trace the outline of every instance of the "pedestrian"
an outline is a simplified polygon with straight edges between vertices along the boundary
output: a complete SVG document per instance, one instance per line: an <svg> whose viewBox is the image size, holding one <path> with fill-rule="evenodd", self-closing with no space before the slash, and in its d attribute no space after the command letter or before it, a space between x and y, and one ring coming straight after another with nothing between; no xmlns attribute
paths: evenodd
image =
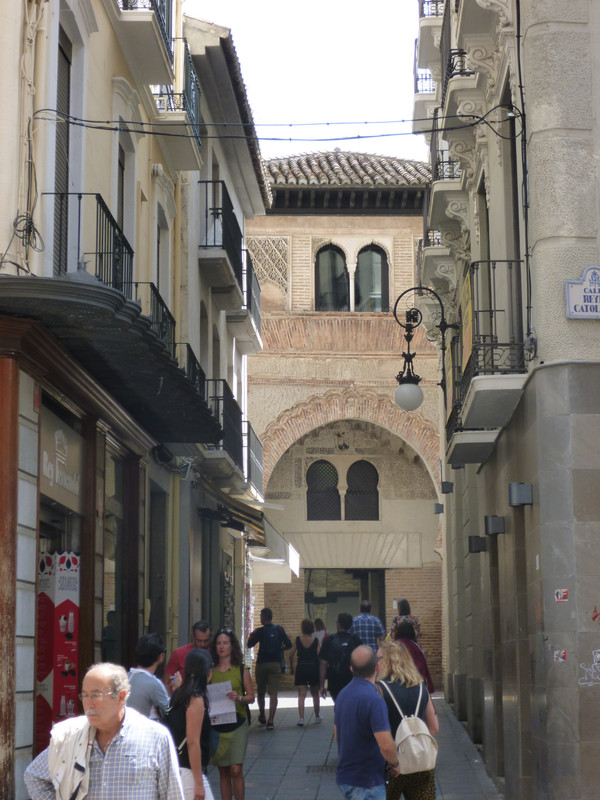
<svg viewBox="0 0 600 800"><path fill-rule="evenodd" d="M213 800L212 791L206 775L209 758L210 738L211 729L207 696L207 684L211 677L212 657L206 649L193 648L186 657L182 679L182 683L173 693L167 715L164 721L170 731L177 748L181 778L185 800Z"/></svg>
<svg viewBox="0 0 600 800"><path fill-rule="evenodd" d="M386 796L385 781L386 762L391 765L398 765L397 752L390 728L386 705L375 686L377 660L375 652L367 645L362 645L352 651L351 666L353 679L340 693L335 704L334 721L334 733L338 746L338 758L336 781L346 800L384 800Z"/></svg>
<svg viewBox="0 0 600 800"><path fill-rule="evenodd" d="M243 663L243 657L239 641L232 630L228 628L221 628L216 632L213 648L213 657L214 665L210 681L211 685L229 681L232 689L226 692L227 697L235 702L236 722L223 724L213 724L211 732L211 748L214 753L209 764L219 767L221 800L231 800L232 796L237 800L244 800L245 787L243 773L243 763L246 751L249 728L249 706L254 702L254 691L250 671Z"/></svg>
<svg viewBox="0 0 600 800"><path fill-rule="evenodd" d="M319 661L318 654L320 647L320 643L314 635L314 623L308 618L301 622L301 634L296 638L289 657L290 671L294 676L294 683L297 688L299 717L297 725L304 726L304 718L305 702L307 694L307 686L313 699L313 705L315 717L315 724L321 724L320 708ZM297 666L294 671L294 659L297 655Z"/></svg>
<svg viewBox="0 0 600 800"><path fill-rule="evenodd" d="M59 797L77 800L87 797L92 800L184 800L176 753L172 738L164 726L142 715L134 709L126 707L130 684L123 666L103 662L93 665L84 676L80 697L85 715L66 719L52 728L50 744L26 769L24 778L31 800L54 800Z"/></svg>
<svg viewBox="0 0 600 800"><path fill-rule="evenodd" d="M405 646L398 642L390 643L384 642L378 652L379 660L378 681L384 682L392 693L404 716L414 716L421 691L421 696L417 716L425 722L430 733L435 736L439 731L439 724L433 703L410 654ZM386 800L399 800L403 794L405 800L435 800L435 772L434 769L405 775L399 774L390 777L387 788ZM387 706L392 737L395 737L401 718L395 704L384 687L381 692Z"/></svg>
<svg viewBox="0 0 600 800"><path fill-rule="evenodd" d="M247 645L250 649L259 644L255 674L259 712L258 720L260 724L266 724L267 730L274 730L274 718L278 701L278 689L282 670L285 664L283 651L291 648L292 644L282 626L273 624L273 614L271 608L263 608L260 614L261 627L252 631L248 638ZM267 691L269 695L269 711L268 720L265 716L265 698Z"/></svg>
<svg viewBox="0 0 600 800"><path fill-rule="evenodd" d="M327 636L327 632L323 620L320 618L316 618L314 621L315 632L314 633L315 638L319 641L319 645L321 646L325 637Z"/></svg>
<svg viewBox="0 0 600 800"><path fill-rule="evenodd" d="M415 629L415 639L418 643L421 636L421 627L418 618L411 613L411 608L408 599L400 599L398 602L398 615L393 618L388 638L392 641L396 639L396 634L397 628L401 622L409 621Z"/></svg>
<svg viewBox="0 0 600 800"><path fill-rule="evenodd" d="M128 675L130 686L130 693L126 704L152 719L157 719L164 716L169 702L169 697L164 684L155 674L159 666L164 662L165 650L164 640L160 634L151 633L141 636L136 646L136 660L137 666L130 669Z"/></svg>
<svg viewBox="0 0 600 800"><path fill-rule="evenodd" d="M178 672L182 678L185 663L185 659L189 652L194 648L198 648L210 650L211 646L211 630L209 622L201 620L194 623L192 630L190 643L179 647L174 650L166 666L164 679L168 690L172 693L175 687L174 684Z"/></svg>
<svg viewBox="0 0 600 800"><path fill-rule="evenodd" d="M327 637L324 641L319 654L320 664L320 691L322 698L326 697L325 681L327 677L327 687L335 703L338 693L352 680L352 672L350 668L352 651L362 643L360 638L348 632L353 622L351 615L342 611L338 616L337 625L337 633Z"/></svg>
<svg viewBox="0 0 600 800"><path fill-rule="evenodd" d="M415 637L416 636L414 627L410 621L403 621L396 627L396 637L395 641L403 644L409 652L413 660L418 671L426 683L429 693L434 693L434 684L428 666L425 654L421 647L417 643Z"/></svg>
<svg viewBox="0 0 600 800"><path fill-rule="evenodd" d="M375 652L380 642L385 638L386 634L385 629L378 617L371 615L371 604L369 600L363 600L360 605L360 614L353 618L351 626L349 630L361 639L363 643L371 646Z"/></svg>

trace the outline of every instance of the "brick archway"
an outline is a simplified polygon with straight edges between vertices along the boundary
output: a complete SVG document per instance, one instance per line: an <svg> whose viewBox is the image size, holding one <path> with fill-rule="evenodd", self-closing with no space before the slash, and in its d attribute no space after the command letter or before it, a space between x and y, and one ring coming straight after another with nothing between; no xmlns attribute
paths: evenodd
<svg viewBox="0 0 600 800"><path fill-rule="evenodd" d="M268 425L261 436L263 451L264 485L267 486L271 474L278 461L289 447L300 438L316 428L331 422L348 419L357 419L379 425L407 442L422 458L439 493L440 487L439 464L439 434L434 424L419 413L402 411L389 397L368 389L347 388L342 390L336 389L309 397L283 412Z"/></svg>

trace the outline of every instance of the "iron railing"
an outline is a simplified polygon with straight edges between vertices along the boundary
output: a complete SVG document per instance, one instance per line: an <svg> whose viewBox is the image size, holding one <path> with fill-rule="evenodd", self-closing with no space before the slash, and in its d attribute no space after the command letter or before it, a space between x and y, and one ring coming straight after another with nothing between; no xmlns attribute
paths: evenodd
<svg viewBox="0 0 600 800"><path fill-rule="evenodd" d="M414 76L414 94L433 94L436 90L436 82L432 77L431 70L417 69L415 67Z"/></svg>
<svg viewBox="0 0 600 800"><path fill-rule="evenodd" d="M446 152L438 153L438 157L434 164L432 178L434 181L459 179L461 176L461 168L459 160L453 160L448 158Z"/></svg>
<svg viewBox="0 0 600 800"><path fill-rule="evenodd" d="M201 206L203 210L204 218L201 222L202 235L201 233L200 249L221 248L225 250L240 288L243 292L242 235L240 226L236 218L228 191L223 181L198 181L201 188Z"/></svg>
<svg viewBox="0 0 600 800"><path fill-rule="evenodd" d="M443 15L445 0L419 0L419 17L422 18L439 17Z"/></svg>
<svg viewBox="0 0 600 800"><path fill-rule="evenodd" d="M206 376L190 344L188 343L178 343L177 348L177 359L180 366L184 371L187 378L193 385L196 391L201 398L206 401L207 394Z"/></svg>
<svg viewBox="0 0 600 800"><path fill-rule="evenodd" d="M262 496L263 490L263 450L262 443L249 422L245 420L244 425L244 445L246 466L245 475L252 487Z"/></svg>
<svg viewBox="0 0 600 800"><path fill-rule="evenodd" d="M465 77L474 75L474 71L468 67L467 52L462 49L450 49L445 65L445 70L442 94L442 106L444 105L448 86L450 79L457 76L461 76Z"/></svg>
<svg viewBox="0 0 600 800"><path fill-rule="evenodd" d="M133 250L100 194L83 192L73 193L43 193L55 198L56 209L55 220L55 230L60 232L58 240L54 242L55 252L60 253L57 263L56 275L64 275L69 271L67 261L69 250L69 221L75 222L77 227L76 256L78 263L88 265L91 256L95 277L106 285L119 290L130 300L133 274ZM95 225L90 225L91 213L84 214L88 205L87 198L93 198L95 202Z"/></svg>
<svg viewBox="0 0 600 800"><path fill-rule="evenodd" d="M123 11L150 10L154 11L163 40L172 62L173 58L172 31L172 0L119 0L120 7Z"/></svg>
<svg viewBox="0 0 600 800"><path fill-rule="evenodd" d="M184 41L184 83L183 92L175 92L172 86L157 86L153 88L153 93L155 104L159 112L163 113L181 111L186 112L198 149L201 150L201 122L200 99L201 95L199 82L196 73L187 41Z"/></svg>
<svg viewBox="0 0 600 800"><path fill-rule="evenodd" d="M236 401L230 388L226 381L222 379L208 379L207 384L207 393L208 403L213 415L219 423L224 433L223 439L218 444L214 445L212 449L225 451L242 472L244 472L244 459L242 413L241 409Z"/></svg>
<svg viewBox="0 0 600 800"><path fill-rule="evenodd" d="M176 321L154 283L148 282L134 282L132 286L134 299L141 304L143 315L149 318L151 325L151 329L167 349L172 358L176 359Z"/></svg>
<svg viewBox="0 0 600 800"><path fill-rule="evenodd" d="M423 244L424 247L437 247L442 246L442 235L440 231L431 229L426 229Z"/></svg>
<svg viewBox="0 0 600 800"><path fill-rule="evenodd" d="M244 296L244 304L251 316L259 335L261 331L260 286L253 267L252 259L248 250L244 250L244 263L243 274Z"/></svg>

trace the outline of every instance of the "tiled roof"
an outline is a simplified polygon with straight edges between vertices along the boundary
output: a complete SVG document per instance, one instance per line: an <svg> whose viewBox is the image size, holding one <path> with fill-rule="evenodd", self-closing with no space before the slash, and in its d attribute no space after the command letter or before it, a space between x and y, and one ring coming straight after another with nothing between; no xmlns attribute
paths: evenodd
<svg viewBox="0 0 600 800"><path fill-rule="evenodd" d="M389 186L416 187L423 186L431 180L431 171L429 165L423 162L376 155L343 151L337 149L331 152L312 153L266 160L265 164L268 180L272 186L313 186L358 187L365 188Z"/></svg>

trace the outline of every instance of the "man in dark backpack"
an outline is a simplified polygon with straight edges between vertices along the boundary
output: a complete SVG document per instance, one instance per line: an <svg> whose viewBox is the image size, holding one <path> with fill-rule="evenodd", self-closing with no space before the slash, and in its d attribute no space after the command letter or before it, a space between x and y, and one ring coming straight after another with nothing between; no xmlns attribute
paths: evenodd
<svg viewBox="0 0 600 800"><path fill-rule="evenodd" d="M255 674L257 690L257 699L259 710L258 720L260 724L266 724L268 730L274 730L274 717L277 706L277 693L282 670L282 651L290 649L292 644L282 626L274 625L272 621L273 616L272 609L265 608L260 612L261 626L253 631L248 638L247 645L250 649L259 643ZM267 721L265 715L265 696L268 690L269 697L269 716Z"/></svg>
<svg viewBox="0 0 600 800"><path fill-rule="evenodd" d="M338 693L352 680L351 663L351 652L363 642L359 637L348 632L354 620L350 614L342 612L338 615L337 626L337 633L325 638L319 654L320 664L320 689L322 697L326 698L325 679L327 677L329 691L335 703Z"/></svg>

